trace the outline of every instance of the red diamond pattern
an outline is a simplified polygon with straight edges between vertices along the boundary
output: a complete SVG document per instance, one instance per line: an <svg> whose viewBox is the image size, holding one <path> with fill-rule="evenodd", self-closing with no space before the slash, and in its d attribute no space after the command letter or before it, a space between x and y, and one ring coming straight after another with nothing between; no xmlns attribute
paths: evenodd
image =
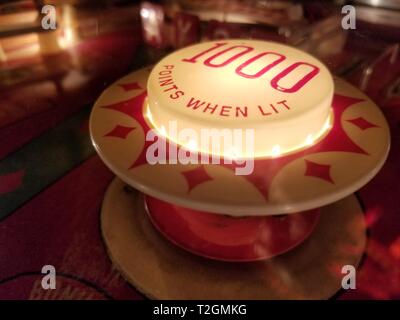
<svg viewBox="0 0 400 320"><path fill-rule="evenodd" d="M207 181L214 180L207 173L204 167L205 166L199 166L197 168L183 172L182 173L186 179L188 184L188 193L190 193L192 189L193 189L200 184Z"/></svg>
<svg viewBox="0 0 400 320"><path fill-rule="evenodd" d="M371 128L378 127L378 126L366 120L362 117L358 117L358 118L351 119L349 120L345 120L355 125L361 129L361 130L365 130Z"/></svg>
<svg viewBox="0 0 400 320"><path fill-rule="evenodd" d="M135 129L134 127L129 127L118 125L108 133L103 136L108 137L115 137L123 139L126 139L129 133Z"/></svg>
<svg viewBox="0 0 400 320"><path fill-rule="evenodd" d="M271 159L267 159L260 161L255 161L253 174L244 177L256 187L268 202L269 191L272 181L278 172L289 163L299 157L299 153L293 153L277 158ZM309 155L322 152L350 152L368 155L368 153L351 140L346 133L341 125L341 121L336 121L334 125L325 138L320 141L303 152L304 155ZM342 119L342 115L349 107L364 100L335 94L332 102L335 119ZM326 177L328 182L334 183L328 174ZM234 169L234 166L223 165L233 169Z"/></svg>
<svg viewBox="0 0 400 320"><path fill-rule="evenodd" d="M307 176L316 177L322 179L331 183L334 184L334 182L332 178L331 179L330 170L331 166L329 165L321 164L307 160L305 160L306 165L306 169L305 176Z"/></svg>
<svg viewBox="0 0 400 320"><path fill-rule="evenodd" d="M295 153L282 156L276 159L264 159L261 161L256 161L253 174L245 177L245 178L256 187L268 202L268 197L270 185L276 174L286 165L299 157L299 153ZM304 156L322 152L348 152L368 155L368 153L350 139L343 128L340 121L335 121L334 125L325 138L320 141L303 152ZM128 116L138 121L144 132L146 132L150 129L144 118L144 101L148 92L145 91L140 94L130 99L102 107L123 113ZM353 105L363 101L362 99L339 95L335 94L332 104L335 119L342 119L343 112ZM330 166L305 160L307 166L305 175L319 178L334 184L334 182L330 174ZM212 180L202 166L197 168L183 173L188 183L188 193L199 184ZM147 163L146 154L146 150L151 142L146 141L142 151L138 157L134 161L130 168L131 169ZM359 118L346 120L363 129L361 130L378 126L371 123L360 117ZM235 169L234 165L223 164L226 168ZM130 88L136 88L136 85L131 84L130 86L126 86L127 90Z"/></svg>

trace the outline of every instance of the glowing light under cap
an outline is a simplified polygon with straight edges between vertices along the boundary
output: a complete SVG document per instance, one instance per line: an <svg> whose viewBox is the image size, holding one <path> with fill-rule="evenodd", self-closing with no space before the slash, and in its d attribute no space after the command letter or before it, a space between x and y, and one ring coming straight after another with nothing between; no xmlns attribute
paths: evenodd
<svg viewBox="0 0 400 320"><path fill-rule="evenodd" d="M180 145L187 145L189 141L180 141L179 136L174 139L164 132L170 121L176 121L178 131L189 128L194 130L199 138L201 129L233 129L254 130L254 146L237 148L232 156L244 158L255 157L275 157L313 144L330 129L332 120L330 110L334 89L333 79L327 68L318 60L309 54L294 48L277 43L251 40L225 40L218 42L207 42L188 47L175 52L161 60L153 69L148 80L148 101L147 118L158 131ZM201 141L190 141L191 149L195 146L205 153L216 153L211 147L200 148Z"/></svg>

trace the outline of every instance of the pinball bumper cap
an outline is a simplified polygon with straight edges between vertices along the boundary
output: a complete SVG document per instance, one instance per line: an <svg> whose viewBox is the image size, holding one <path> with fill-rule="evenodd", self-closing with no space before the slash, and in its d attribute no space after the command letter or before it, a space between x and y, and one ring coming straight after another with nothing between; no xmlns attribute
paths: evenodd
<svg viewBox="0 0 400 320"><path fill-rule="evenodd" d="M191 209L236 216L260 216L301 212L323 206L339 200L356 191L369 181L381 169L389 150L390 134L386 120L377 106L364 94L342 79L334 78L321 62L307 53L285 45L271 42L248 40L225 40L217 42L205 42L182 49L167 56L152 68L146 68L133 72L110 86L95 103L90 120L91 138L98 153L107 166L126 183L152 197ZM236 146L226 139L226 135L219 135L216 142L210 133L204 142L204 130L216 133L242 130L241 141L252 142ZM168 157L163 161L149 161L149 149ZM251 168L248 174L238 175L235 168L247 165ZM252 133L252 139L246 141L246 132ZM218 163L211 162L213 158L220 158ZM184 155L185 161L181 161L179 155Z"/></svg>

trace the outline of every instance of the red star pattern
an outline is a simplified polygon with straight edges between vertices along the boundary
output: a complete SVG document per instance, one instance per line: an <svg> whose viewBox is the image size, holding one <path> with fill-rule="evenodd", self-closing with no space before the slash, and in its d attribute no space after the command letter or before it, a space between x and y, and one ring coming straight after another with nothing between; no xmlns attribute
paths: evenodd
<svg viewBox="0 0 400 320"><path fill-rule="evenodd" d="M204 182L212 180L212 179L208 174L205 169L203 165L194 169L182 172L188 184L188 193L190 193L192 189L193 189L200 184Z"/></svg>
<svg viewBox="0 0 400 320"><path fill-rule="evenodd" d="M122 84L118 85L123 88L126 91L142 89L138 82L134 82L132 83Z"/></svg>
<svg viewBox="0 0 400 320"><path fill-rule="evenodd" d="M254 170L252 174L244 177L246 179L255 186L264 197L267 202L268 200L270 186L277 173L281 171L281 169L291 162L301 157L302 157L322 152L349 152L367 155L369 154L361 148L350 139L345 132L341 123L342 115L348 107L365 100L356 98L335 94L332 102L334 117L334 123L332 128L324 138L314 145L306 149L293 154L284 155L278 158L271 158L256 160L254 164ZM224 166L229 167L233 170L235 169L235 165L224 165Z"/></svg>
<svg viewBox="0 0 400 320"><path fill-rule="evenodd" d="M103 136L106 137L115 137L123 139L127 139L126 138L129 134L131 132L136 128L134 127L128 127L120 125L117 125L108 133Z"/></svg>
<svg viewBox="0 0 400 320"><path fill-rule="evenodd" d="M140 94L132 98L109 105L101 107L104 108L114 110L123 113L139 122L144 132L149 132L150 128L144 118L144 101L147 95L147 91L145 91ZM147 164L146 153L147 148L154 142L145 140L143 149L139 156L130 167L129 169L131 169L144 164Z"/></svg>
<svg viewBox="0 0 400 320"><path fill-rule="evenodd" d="M294 160L314 154L324 152L348 152L368 155L368 153L352 141L347 135L342 126L342 115L349 107L365 100L357 98L335 94L332 102L334 117L334 121L333 126L324 138L311 147L293 154L284 155L278 158L269 158L256 160L254 164L254 170L252 174L243 177L253 184L264 197L267 202L268 200L270 186L275 176L281 169ZM144 100L148 92L145 91L140 94L132 98L113 104L102 107L124 113L139 122L146 135L150 128L144 118ZM189 187L189 192L197 185L211 179L206 173L204 168L200 166L193 176L190 171L182 173L188 181ZM138 157L129 168L130 169L147 163L146 154L146 149L154 142L145 140L142 151ZM334 183L330 175L322 174L322 170L318 171L315 165L311 171L306 170L306 176L316 176L329 182ZM224 164L221 158L222 165L232 170L236 169L236 164ZM168 152L168 144L172 142L167 141L166 144ZM356 123L361 123L358 119ZM199 159L203 155L199 154Z"/></svg>
<svg viewBox="0 0 400 320"><path fill-rule="evenodd" d="M331 165L321 164L307 160L305 160L306 166L305 176L316 177L322 179L331 183L334 184L334 182L332 178L331 179L330 171Z"/></svg>
<svg viewBox="0 0 400 320"><path fill-rule="evenodd" d="M101 107L104 108L109 109L121 112L138 121L141 122L142 118L144 121L143 114L143 102L147 95L146 91L141 94L132 98L109 105Z"/></svg>
<svg viewBox="0 0 400 320"><path fill-rule="evenodd" d="M361 130L365 130L371 128L380 127L376 125L372 123L371 123L362 117L358 117L358 118L347 120L345 120L355 125L361 129Z"/></svg>

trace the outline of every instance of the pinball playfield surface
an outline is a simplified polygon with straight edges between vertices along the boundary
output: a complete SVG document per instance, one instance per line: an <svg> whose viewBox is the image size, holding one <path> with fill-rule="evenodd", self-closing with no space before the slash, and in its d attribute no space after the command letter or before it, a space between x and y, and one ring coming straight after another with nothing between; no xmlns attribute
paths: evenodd
<svg viewBox="0 0 400 320"><path fill-rule="evenodd" d="M27 77L34 71L27 68L20 70L1 64L3 78L0 83L0 298L5 299L146 299L144 295L126 280L114 266L107 252L100 226L100 213L105 193L115 176L103 163L96 153L89 136L89 116L94 102L104 89L120 77L137 68L146 66L136 63L143 54L140 50L140 41L134 37L136 30L129 29L82 42L66 54L53 56L46 66L47 74L40 78L19 85L15 79ZM400 186L399 182L400 166L400 96L393 94L382 99L382 92L393 86L400 75L400 60L388 71L374 74L364 92L378 103L389 124L391 133L391 149L387 160L382 169L373 180L356 193L357 200L362 209L368 231L366 248L357 273L357 286L356 290L338 291L332 299L400 299ZM44 265L53 265L57 271L57 289L48 291L42 290L41 283L42 277L41 270ZM365 54L356 45L326 63L333 73L345 65L349 53L358 50L360 55ZM360 86L360 75L353 73L344 76L356 86ZM357 126L358 130L371 130L373 124L358 121ZM125 89L138 94L141 89L137 86ZM65 70L59 67L67 62L74 66ZM351 253L350 245L339 249ZM324 265L327 272L336 266ZM174 250L182 250L171 244L166 244ZM398 80L396 93L400 94L400 84ZM195 257L200 263L204 258ZM190 281L199 281L194 276Z"/></svg>

